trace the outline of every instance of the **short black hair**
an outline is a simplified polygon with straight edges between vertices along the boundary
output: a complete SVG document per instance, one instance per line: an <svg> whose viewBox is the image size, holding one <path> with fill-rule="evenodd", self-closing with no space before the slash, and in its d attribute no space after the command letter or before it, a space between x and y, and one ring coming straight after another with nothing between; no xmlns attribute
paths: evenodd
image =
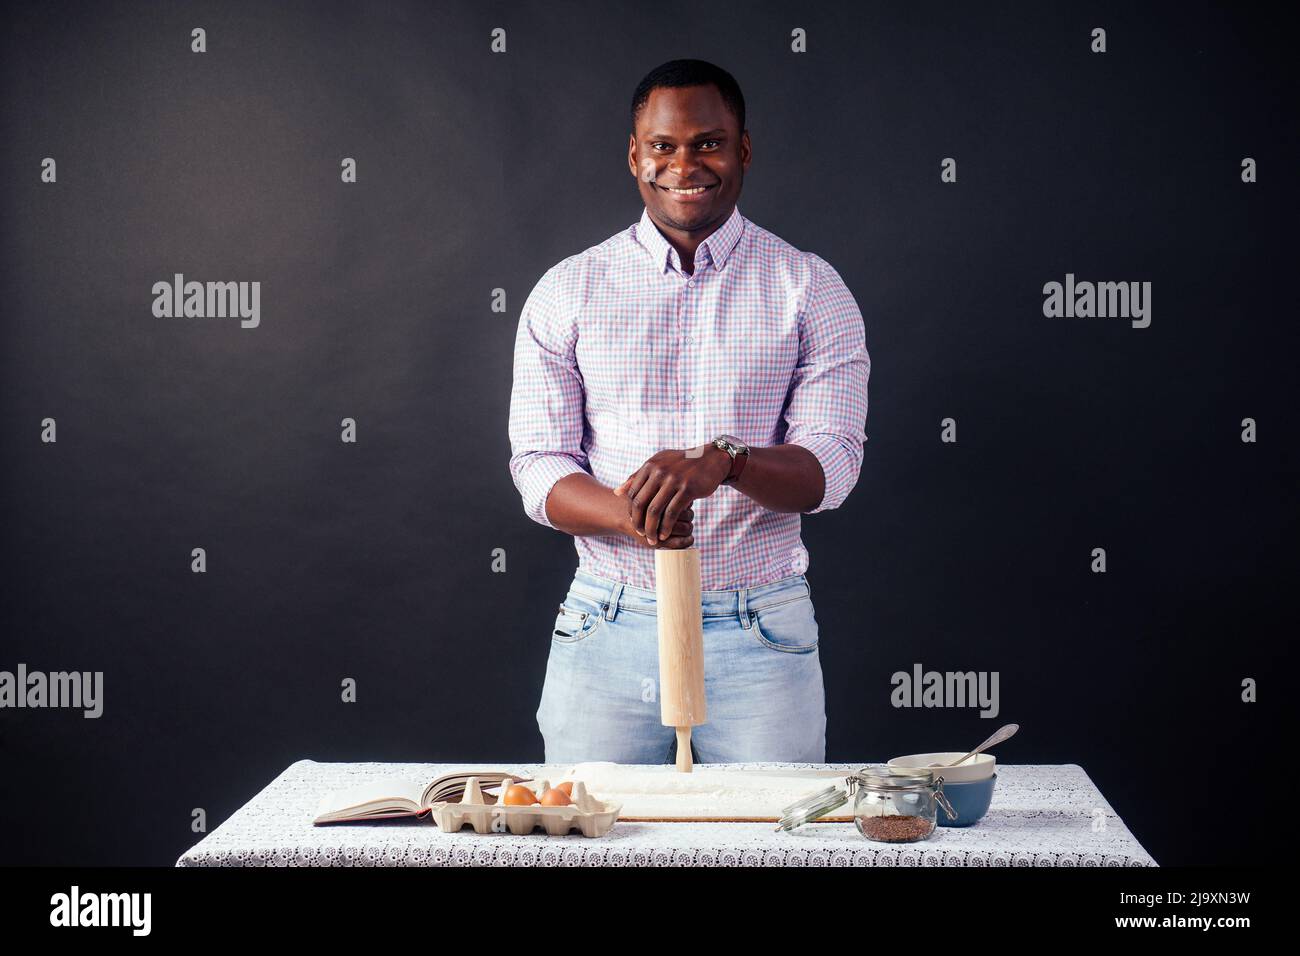
<svg viewBox="0 0 1300 956"><path fill-rule="evenodd" d="M678 59L663 63L648 73L638 85L632 99L631 110L631 122L634 130L638 114L647 102L652 91L657 88L679 88L713 84L719 91L728 109L737 118L740 131L744 133L746 118L745 101L740 87L732 75L720 67L706 61L695 59Z"/></svg>

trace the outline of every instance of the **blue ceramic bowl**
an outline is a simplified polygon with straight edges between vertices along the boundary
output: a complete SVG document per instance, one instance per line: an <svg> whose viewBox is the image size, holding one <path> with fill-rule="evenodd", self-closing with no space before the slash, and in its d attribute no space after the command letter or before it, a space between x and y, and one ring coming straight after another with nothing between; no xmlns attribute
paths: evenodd
<svg viewBox="0 0 1300 956"><path fill-rule="evenodd" d="M944 783L943 792L957 814L957 820L950 819L941 805L936 808L937 823L941 826L964 827L972 825L980 820L986 813L989 808L995 785L996 774L980 781Z"/></svg>

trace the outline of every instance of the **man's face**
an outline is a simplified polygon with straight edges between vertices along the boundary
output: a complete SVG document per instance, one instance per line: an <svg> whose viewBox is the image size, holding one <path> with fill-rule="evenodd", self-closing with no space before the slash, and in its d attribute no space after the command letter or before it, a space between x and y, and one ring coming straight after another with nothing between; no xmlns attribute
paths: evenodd
<svg viewBox="0 0 1300 956"><path fill-rule="evenodd" d="M750 144L748 134L740 130L738 120L727 108L718 89L713 84L680 88L660 88L653 90L638 117L629 145L629 166L638 181L639 191L652 219L662 228L688 233L713 231L729 217L741 192L743 176L750 163ZM705 187L702 192L686 193L672 191L671 187Z"/></svg>

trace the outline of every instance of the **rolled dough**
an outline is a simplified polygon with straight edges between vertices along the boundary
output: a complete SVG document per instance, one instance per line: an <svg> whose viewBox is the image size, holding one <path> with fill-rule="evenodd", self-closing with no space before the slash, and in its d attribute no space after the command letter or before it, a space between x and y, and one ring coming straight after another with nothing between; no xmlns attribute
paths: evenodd
<svg viewBox="0 0 1300 956"><path fill-rule="evenodd" d="M601 800L622 804L621 820L736 820L777 821L784 807L846 778L846 772L830 770L740 770L698 767L692 773L681 773L672 765L625 765L609 762L580 763L567 770L561 780L581 780L591 794ZM827 819L852 819L851 806L836 811Z"/></svg>

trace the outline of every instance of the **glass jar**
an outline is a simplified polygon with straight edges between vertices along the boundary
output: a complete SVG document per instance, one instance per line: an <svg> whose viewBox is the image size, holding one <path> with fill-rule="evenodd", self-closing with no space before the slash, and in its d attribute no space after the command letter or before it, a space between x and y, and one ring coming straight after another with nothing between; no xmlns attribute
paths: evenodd
<svg viewBox="0 0 1300 956"><path fill-rule="evenodd" d="M950 819L955 820L957 815L943 792L943 778L924 768L911 769L905 774L884 769L864 770L847 779L850 794L854 796L854 815L856 828L867 838L880 842L914 842L930 837L936 826L937 807L941 806Z"/></svg>
<svg viewBox="0 0 1300 956"><path fill-rule="evenodd" d="M942 791L943 779L925 768L908 769L905 773L885 768L867 768L845 778L845 787L833 786L817 792L785 808L776 830L788 831L826 815L852 800L855 824L863 837L880 842L914 842L928 838L936 828L937 807L941 807L951 820L958 816Z"/></svg>

